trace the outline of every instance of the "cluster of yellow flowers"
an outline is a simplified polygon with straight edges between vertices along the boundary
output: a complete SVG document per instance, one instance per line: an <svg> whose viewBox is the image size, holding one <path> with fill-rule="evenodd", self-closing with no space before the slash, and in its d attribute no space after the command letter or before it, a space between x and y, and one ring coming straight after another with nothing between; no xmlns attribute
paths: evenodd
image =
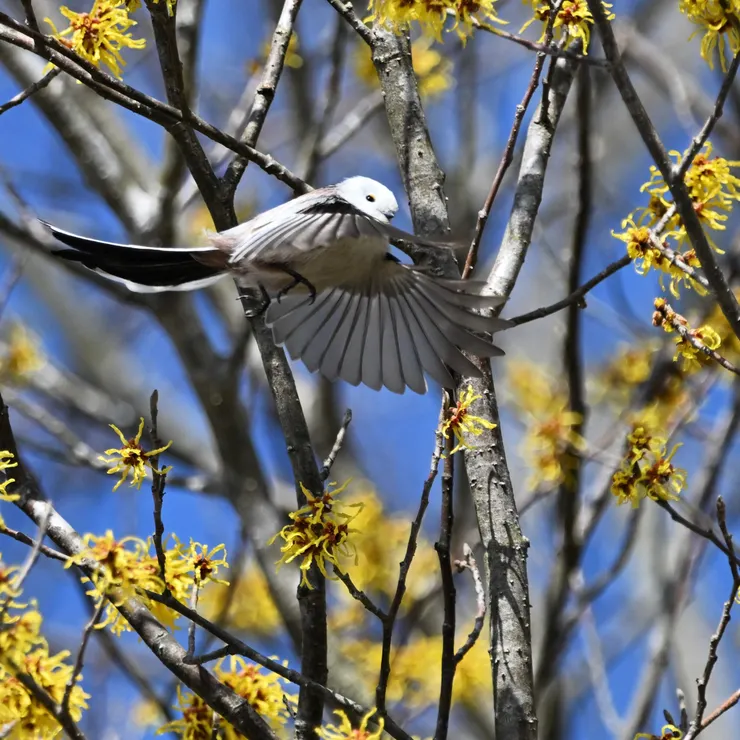
<svg viewBox="0 0 740 740"><path fill-rule="evenodd" d="M46 359L39 347L39 340L22 324L13 322L5 350L0 359L0 381L18 385L24 383L30 374L34 373L45 365Z"/></svg>
<svg viewBox="0 0 740 740"><path fill-rule="evenodd" d="M582 421L581 415L568 409L568 399L562 389L549 377L530 363L519 361L509 363L508 382L516 409L521 413L527 426L522 453L532 472L527 486L534 489L544 486L552 487L568 482L575 463L574 452L584 451L587 443L575 429Z"/></svg>
<svg viewBox="0 0 740 740"><path fill-rule="evenodd" d="M676 500L686 481L686 471L673 465L672 460L680 445L674 445L668 454L666 439L654 435L650 423L651 419L641 419L637 418L627 439L626 452L619 470L613 476L611 490L620 505L629 500L635 509L643 498L650 498L656 501Z"/></svg>
<svg viewBox="0 0 740 740"><path fill-rule="evenodd" d="M337 485L333 482L321 495L315 496L301 483L301 489L307 500L307 505L289 514L291 523L282 528L267 544L272 544L279 537L285 542L281 548L282 556L278 562L278 566L300 559L301 585L312 588L307 576L312 565L316 564L325 577L332 578L326 570L326 562L333 564L341 572L343 568L340 558L357 557L357 550L349 540L349 535L356 531L349 526L362 508L362 503L347 505L336 501L336 497L346 490L349 480L340 487L328 490ZM357 511L353 514L344 513L343 508L353 508Z"/></svg>
<svg viewBox="0 0 740 740"><path fill-rule="evenodd" d="M596 380L598 384L600 397L613 401L621 407L632 395L634 390L649 378L652 366L652 358L658 348L653 341L635 345L625 344L619 347L614 355L598 374Z"/></svg>
<svg viewBox="0 0 740 740"><path fill-rule="evenodd" d="M227 686L251 705L259 715L267 721L277 730L284 726L290 718L292 708L296 702L296 697L285 693L282 678L271 672L266 673L259 667L238 656L221 659L214 668L214 675ZM216 715L199 696L178 686L178 701L175 709L182 713L182 717L166 724L158 730L157 734L173 733L185 740L194 740L198 738L209 738L217 736L226 740L238 740L243 737L234 727L224 720L220 720L220 726L216 733L213 732Z"/></svg>
<svg viewBox="0 0 740 740"><path fill-rule="evenodd" d="M586 0L563 0L552 24L553 39L559 42L579 39L582 43L584 53L587 53L590 42L590 31L594 21ZM524 3L532 6L533 16L522 27L520 32L523 31L533 23L539 23L543 27L539 42L545 41L546 29L550 19L551 7L552 3L539 0L523 0ZM615 14L610 11L611 3L601 2L610 20L615 18Z"/></svg>
<svg viewBox="0 0 740 740"><path fill-rule="evenodd" d="M434 39L423 36L412 42L412 65L417 78L419 92L422 97L430 99L439 96L452 87L454 83L452 73L453 63L433 47ZM355 73L360 81L369 87L374 88L379 87L379 80L372 59L371 53L366 43L357 46L354 56L355 66Z"/></svg>
<svg viewBox="0 0 740 740"><path fill-rule="evenodd" d="M740 49L740 0L680 0L679 5L680 10L688 17L690 21L699 27L691 37L703 31L701 46L701 55L712 69L714 50L718 49L722 71L726 71L726 45L734 56Z"/></svg>
<svg viewBox="0 0 740 740"><path fill-rule="evenodd" d="M401 32L414 22L419 24L423 34L434 38L438 41L442 41L442 32L450 19L452 25L446 30L455 30L463 41L472 34L475 25L484 25L489 21L500 22L495 11L495 0L369 0L370 14L366 20L385 26L396 32Z"/></svg>
<svg viewBox="0 0 740 740"><path fill-rule="evenodd" d="M5 566L0 557L0 726L4 727L3 737L13 740L32 738L57 738L62 730L57 721L21 682L19 676L26 675L57 704L62 703L68 683L72 680L74 667L66 662L70 655L68 650L51 655L48 643L41 633L42 617L33 601L26 604L17 601L21 596L18 580L19 566ZM76 722L80 719L89 697L79 685L80 675L70 693L68 707L70 715Z"/></svg>
<svg viewBox="0 0 740 740"><path fill-rule="evenodd" d="M645 276L652 268L671 277L670 290L675 297L679 297L678 287L682 283L703 295L705 290L676 265L677 261L690 268L701 267L694 250L679 251L688 239L685 228L679 215L674 212L667 221L662 233L651 235L651 231L671 210L675 211L668 187L656 166L651 166L651 179L641 187L641 192L646 192L651 196L648 205L638 209L622 221L622 233L611 233L626 244L628 254L635 262L637 272ZM740 162L712 156L713 148L708 141L701 152L695 156L684 177L695 211L705 227L713 231L723 231L729 213L740 196L740 179L732 174L731 169L740 166ZM682 160L681 153L670 151L677 167ZM710 238L710 242L717 251L721 252Z"/></svg>
<svg viewBox="0 0 740 740"><path fill-rule="evenodd" d="M151 541L129 536L116 541L110 529L102 537L87 533L83 539L85 547L66 561L65 568L93 561L99 565L89 577L83 577L82 582L92 584L87 593L98 606L104 599L108 599L102 619L96 626L102 628L109 626L115 635L131 629L127 621L123 619L115 607L124 603L126 599L135 596L145 602L157 619L169 627L173 627L178 614L160 603L149 600L143 592L147 590L161 592L165 587L156 556L151 554ZM174 536L175 545L165 551L166 569L166 587L177 600L187 601L193 592L208 582L227 584L217 576L220 567L228 568L224 544L210 550L205 545L191 541L187 547Z"/></svg>
<svg viewBox="0 0 740 740"><path fill-rule="evenodd" d="M201 601L204 615L211 620L217 620L225 626L238 631L263 636L274 634L282 624L280 614L273 600L266 577L258 565L249 565L233 584L231 589L214 588L210 587L204 590Z"/></svg>
<svg viewBox="0 0 740 740"><path fill-rule="evenodd" d="M442 652L442 640L440 636L413 636L404 644L394 648L391 679L388 688L388 698L390 702L401 702L410 710L422 710L433 705L438 700L440 675L438 670L430 670L430 666L440 666ZM490 700L492 689L490 663L486 649L486 640L478 640L475 645L466 655L458 667L453 686L453 701L478 707ZM369 692L375 688L381 660L382 646L374 639L343 639L341 646L342 655L353 664L365 688Z"/></svg>
<svg viewBox="0 0 740 740"><path fill-rule="evenodd" d="M698 371L712 362L711 358L704 352L703 347L714 351L721 345L721 339L718 333L709 325L704 325L697 329L693 330L689 327L687 319L673 310L664 299L660 298L654 300L653 325L662 327L668 333L678 331L679 327L683 329L676 340L676 353L674 357L674 361L681 359L683 363L683 370L689 373Z"/></svg>

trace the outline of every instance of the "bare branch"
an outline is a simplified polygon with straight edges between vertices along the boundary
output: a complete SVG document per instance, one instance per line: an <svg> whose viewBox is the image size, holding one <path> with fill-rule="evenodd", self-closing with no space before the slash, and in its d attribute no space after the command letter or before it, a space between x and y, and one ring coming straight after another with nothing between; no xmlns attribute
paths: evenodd
<svg viewBox="0 0 740 740"><path fill-rule="evenodd" d="M476 602L477 610L473 628L469 634L465 642L456 652L454 658L456 665L460 663L468 652L473 648L479 638L483 628L486 614L486 609L485 592L481 576L471 548L466 542L463 547L464 555L464 559L455 561L455 565L459 572L466 569L470 571L473 579L476 597Z"/></svg>
<svg viewBox="0 0 740 740"><path fill-rule="evenodd" d="M9 100L7 103L0 105L0 115L19 105L40 90L44 88L56 77L61 73L60 69L56 68L51 70L40 79Z"/></svg>
<svg viewBox="0 0 740 740"><path fill-rule="evenodd" d="M276 92L283 68L296 17L301 7L302 0L285 0L278 22L273 35L269 53L265 65L262 78L257 90L246 127L240 139L241 143L253 147L257 142ZM248 165L249 157L237 156L229 165L222 181L226 196L232 197Z"/></svg>
<svg viewBox="0 0 740 740"><path fill-rule="evenodd" d="M352 413L351 409L346 409L341 425L336 437L334 444L321 469L320 473L322 481L326 481L330 474L335 461L344 443L348 427L352 420Z"/></svg>

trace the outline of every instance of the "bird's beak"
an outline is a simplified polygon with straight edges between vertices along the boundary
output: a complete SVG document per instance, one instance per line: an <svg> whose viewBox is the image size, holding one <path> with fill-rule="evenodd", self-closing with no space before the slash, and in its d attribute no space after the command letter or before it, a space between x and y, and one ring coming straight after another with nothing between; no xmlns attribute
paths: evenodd
<svg viewBox="0 0 740 740"><path fill-rule="evenodd" d="M388 210L390 211L386 211L382 213L387 219L390 223L394 217L396 212Z"/></svg>

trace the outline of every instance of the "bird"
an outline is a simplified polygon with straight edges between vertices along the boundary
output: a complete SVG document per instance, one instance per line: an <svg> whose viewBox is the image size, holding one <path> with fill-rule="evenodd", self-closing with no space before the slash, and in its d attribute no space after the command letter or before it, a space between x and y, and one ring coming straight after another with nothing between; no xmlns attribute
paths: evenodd
<svg viewBox="0 0 740 740"><path fill-rule="evenodd" d="M480 377L481 371L462 352L490 358L504 353L485 336L510 327L510 322L479 311L500 306L505 298L484 293L485 282L437 277L427 269L402 262L388 251L391 240L403 240L425 247L441 245L391 226L399 207L392 190L370 178L356 175L333 185L310 191L225 231L207 233L208 247L149 247L115 243L79 236L43 222L63 247L52 251L58 257L78 263L139 293L201 289L230 274L241 288L260 288L265 299L264 317L276 343L285 347L293 360L301 360L310 372L318 371L329 379L402 393L408 388L422 395L427 389L426 375L447 389L455 386L450 369L467 377Z"/></svg>

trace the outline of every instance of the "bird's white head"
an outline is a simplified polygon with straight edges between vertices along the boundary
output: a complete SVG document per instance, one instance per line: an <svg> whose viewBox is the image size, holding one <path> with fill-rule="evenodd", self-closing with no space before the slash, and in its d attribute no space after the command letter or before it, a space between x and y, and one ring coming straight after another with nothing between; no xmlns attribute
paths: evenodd
<svg viewBox="0 0 740 740"><path fill-rule="evenodd" d="M337 193L345 200L361 211L379 221L386 223L393 219L398 210L398 204L396 198L390 190L379 182L363 176L356 176L344 180L337 185Z"/></svg>

